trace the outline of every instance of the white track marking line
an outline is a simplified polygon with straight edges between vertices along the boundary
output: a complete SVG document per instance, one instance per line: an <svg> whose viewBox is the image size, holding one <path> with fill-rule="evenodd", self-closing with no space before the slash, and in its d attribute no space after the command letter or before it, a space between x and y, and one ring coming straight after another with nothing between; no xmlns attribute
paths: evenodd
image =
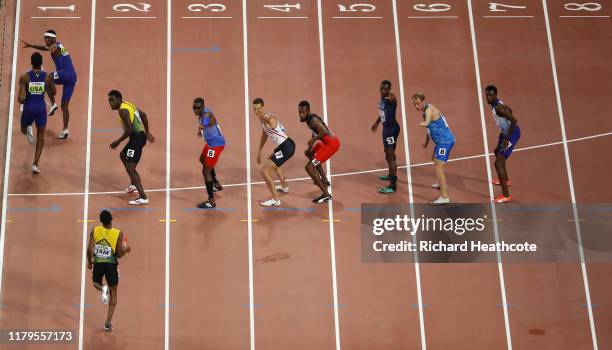
<svg viewBox="0 0 612 350"><path fill-rule="evenodd" d="M81 17L79 16L33 16L28 18L32 19L81 19Z"/></svg>
<svg viewBox="0 0 612 350"><path fill-rule="evenodd" d="M407 184L408 190L411 216L415 217L412 180L410 157L409 142L407 128L408 130L405 97L402 60L400 42L400 36L398 19L397 0L392 0L395 38L396 54L399 83L401 108L403 123L403 131L406 167ZM421 349L424 350L427 348L426 341L426 336L424 320L423 300L420 273L420 266L417 252L414 253L415 269L415 276L417 296L417 302L419 314L419 325L421 341ZM416 235L413 235L412 240L416 243Z"/></svg>
<svg viewBox="0 0 612 350"><path fill-rule="evenodd" d="M171 198L170 190L171 182L170 178L171 170L171 85L172 63L172 0L168 0L167 5L167 34L166 43L167 47L166 58L167 61L166 66L167 73L166 78L166 167L166 185L165 192L166 196L165 207L165 282L164 290L165 289L164 301L165 305L164 312L164 349L169 350L170 346L170 260L170 249L171 241L170 237L171 209L170 196Z"/></svg>
<svg viewBox="0 0 612 350"><path fill-rule="evenodd" d="M334 314L334 325L336 350L340 350L341 348L338 304L338 288L336 266L335 243L333 205L333 200L328 202L329 228L330 250L332 281L333 302ZM318 36L319 34L319 47L321 68L322 100L324 121L328 125L327 93L326 90L326 74L324 49L323 18L321 0L317 0ZM329 192L333 197L332 187L331 164L331 159L326 162L327 177L330 183Z"/></svg>
<svg viewBox="0 0 612 350"><path fill-rule="evenodd" d="M182 19L229 19L234 18L231 16L183 16Z"/></svg>
<svg viewBox="0 0 612 350"><path fill-rule="evenodd" d="M255 317L254 308L255 310L254 298L253 243L252 211L251 168L250 135L250 108L249 87L248 54L248 39L247 16L247 0L242 0L243 51L244 81L245 135L246 169L247 208L248 218L247 224L248 234L248 265L249 287L249 317L250 339L250 349L255 350Z"/></svg>
<svg viewBox="0 0 612 350"><path fill-rule="evenodd" d="M78 346L79 350L83 350L84 316L84 312L86 280L86 260L88 237L88 223L90 174L92 117L93 99L94 60L95 46L95 31L96 9L96 0L91 0L91 18L89 64L89 71L87 117L86 152L85 165L83 212L82 243L80 300L79 313L79 341Z"/></svg>
<svg viewBox="0 0 612 350"><path fill-rule="evenodd" d="M473 56L476 76L478 102L481 120L482 136L485 154L489 154L485 116L483 106L481 78L480 73L475 29L474 22L472 5L471 0L467 0ZM509 320L507 299L501 252L496 252L497 260L498 272L503 309L505 330L508 350L512 350L512 340ZM491 204L490 204L493 217L494 234L496 243L500 242L497 218L495 205L492 201L494 196L492 181L491 166L489 156L485 157L489 194Z"/></svg>
<svg viewBox="0 0 612 350"><path fill-rule="evenodd" d="M576 203L575 192L569 152L566 140L566 134L564 116L561 99L554 50L546 0L542 0L544 12L548 45L550 55L552 72L560 124L563 142L563 146L570 192L573 209L573 213L579 251L581 262L581 267L588 312L589 320L591 331L593 350L597 350L598 346L590 293L587 272L584 257L584 253L582 244L581 231Z"/></svg>
<svg viewBox="0 0 612 350"><path fill-rule="evenodd" d="M60 192L56 193L12 193L7 196L22 196L26 197L31 196L81 196L85 193L73 192ZM332 174L331 177L339 177L374 173L389 170L386 168L378 168L376 169L362 170L358 171ZM514 149L514 152L518 152L549 147L553 146L562 145L563 141L549 143ZM570 143L609 136L612 136L612 132L609 132L567 140L566 143ZM449 162L453 162L481 158L488 155L483 154L467 156L449 159ZM197 190L205 189L205 186L190 186L188 187L180 187L170 188L170 191ZM124 191L104 191L102 192L89 192L90 195L124 194ZM413 168L432 165L432 162L419 163L411 164L410 167ZM303 181L311 181L309 177L287 179L288 182ZM224 187L231 187L246 186L248 183L235 183L231 184L223 184ZM161 189L146 189L147 192L161 192L167 190L163 188ZM266 183L263 181L252 181L250 185L261 185ZM397 169L404 169L407 165L401 165ZM488 156L493 156L493 153L489 153Z"/></svg>
<svg viewBox="0 0 612 350"><path fill-rule="evenodd" d="M15 87L17 79L17 64L20 23L21 0L17 0L16 3L14 40L13 45L13 50L12 73L10 93L7 133L7 141L5 161L4 178L2 202L2 218L0 226L0 296L1 298L4 264L3 266L6 231L6 220L8 188L9 188L9 174L11 155L12 138L15 101Z"/></svg>

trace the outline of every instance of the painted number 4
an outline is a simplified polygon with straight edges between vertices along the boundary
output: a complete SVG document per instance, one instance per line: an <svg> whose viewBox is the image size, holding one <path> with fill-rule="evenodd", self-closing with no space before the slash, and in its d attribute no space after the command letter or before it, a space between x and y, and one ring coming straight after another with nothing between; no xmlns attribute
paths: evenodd
<svg viewBox="0 0 612 350"><path fill-rule="evenodd" d="M564 5L565 10L576 11L589 11L593 12L602 10L602 5L598 3L590 2L588 3L581 3L583 4L575 3L568 3Z"/></svg>
<svg viewBox="0 0 612 350"><path fill-rule="evenodd" d="M273 5L264 5L264 7L269 9L272 10L283 12L290 12L292 8L293 9L299 10L300 8L300 3L296 3L296 4Z"/></svg>

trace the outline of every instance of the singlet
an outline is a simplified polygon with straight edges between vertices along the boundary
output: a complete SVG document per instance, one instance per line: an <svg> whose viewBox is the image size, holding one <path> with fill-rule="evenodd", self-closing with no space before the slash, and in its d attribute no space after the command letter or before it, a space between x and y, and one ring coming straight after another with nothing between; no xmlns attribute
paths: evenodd
<svg viewBox="0 0 612 350"><path fill-rule="evenodd" d="M437 144L451 144L455 142L454 136L451 130L446 121L445 117L440 113L440 117L436 120L432 120L427 127L430 138ZM430 107L430 104L427 104L425 110Z"/></svg>
<svg viewBox="0 0 612 350"><path fill-rule="evenodd" d="M288 137L285 130L284 126L276 119L276 128L270 128L263 123L261 123L262 127L264 131L267 135L270 140L277 146L281 145ZM273 115L267 111L266 115L271 117Z"/></svg>
<svg viewBox="0 0 612 350"><path fill-rule="evenodd" d="M133 104L125 101L120 104L120 109L124 109L128 110L130 120L132 124L133 133L144 132L144 126L138 111L137 107ZM123 126L123 120L119 117L122 124ZM124 127L129 127L128 125Z"/></svg>
<svg viewBox="0 0 612 350"><path fill-rule="evenodd" d="M37 107L46 108L46 105L44 97L45 89L46 89L45 84L46 72L42 71L35 72L32 70L28 72L29 80L26 92L25 103L23 103L29 107Z"/></svg>
<svg viewBox="0 0 612 350"><path fill-rule="evenodd" d="M102 226L96 226L93 234L94 246L94 263L101 263L105 262L117 264L116 249L120 231L114 228L108 229Z"/></svg>
<svg viewBox="0 0 612 350"><path fill-rule="evenodd" d="M55 55L51 55L56 67L58 71L67 69L74 72L74 67L68 51L60 42L55 42L59 50L60 54L56 56Z"/></svg>
<svg viewBox="0 0 612 350"><path fill-rule="evenodd" d="M225 139L219 127L218 122L214 125L210 125L210 117L206 116L207 112L212 114L212 110L206 107L198 119L200 124L204 127L202 134L203 138L210 147L225 146Z"/></svg>
<svg viewBox="0 0 612 350"><path fill-rule="evenodd" d="M310 114L306 122L308 127L311 129L313 137L318 135L318 133L310 124L311 120L315 118L319 119L323 125L327 127L327 126L323 120L318 115L314 114ZM330 134L331 137L331 131L329 134Z"/></svg>
<svg viewBox="0 0 612 350"><path fill-rule="evenodd" d="M385 98L381 98L378 106L379 112L379 117L382 123L383 123L383 127L393 127L398 126L396 118L396 113L397 103L393 103L389 100Z"/></svg>
<svg viewBox="0 0 612 350"><path fill-rule="evenodd" d="M503 101L502 101L498 99L492 103L492 114L495 121L501 131L504 135L508 135L510 128L511 124L509 120L504 117L500 116L496 113L496 107L499 105L504 105Z"/></svg>

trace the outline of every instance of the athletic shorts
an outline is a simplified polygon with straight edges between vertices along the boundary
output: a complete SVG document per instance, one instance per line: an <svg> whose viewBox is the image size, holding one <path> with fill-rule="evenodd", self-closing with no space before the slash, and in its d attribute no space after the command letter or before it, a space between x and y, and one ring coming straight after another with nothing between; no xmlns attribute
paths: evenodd
<svg viewBox="0 0 612 350"><path fill-rule="evenodd" d="M275 147L274 152L270 158L274 164L278 167L282 166L285 162L293 156L295 152L295 142L290 138L288 138L276 148Z"/></svg>
<svg viewBox="0 0 612 350"><path fill-rule="evenodd" d="M136 133L132 133L129 138L129 141L120 153L126 158L127 162L137 163L141 160L142 150L145 145L147 141L146 132L138 132Z"/></svg>
<svg viewBox="0 0 612 350"><path fill-rule="evenodd" d="M208 167L213 168L216 164L218 162L220 155L222 152L224 148L224 146L210 146L206 144L203 149L201 155L204 160L204 164Z"/></svg>
<svg viewBox="0 0 612 350"><path fill-rule="evenodd" d="M500 133L497 146L494 153L497 155L500 154L507 158L511 155L515 147L521 136L521 132L519 127L515 125L513 132L508 139L509 143L507 149L502 149L505 138L505 135L502 133Z"/></svg>
<svg viewBox="0 0 612 350"><path fill-rule="evenodd" d="M394 125L396 126L388 126L390 127L385 126L383 127L382 138L384 148L394 148L395 150L396 146L397 140L400 133L400 128L399 124Z"/></svg>
<svg viewBox="0 0 612 350"><path fill-rule="evenodd" d="M22 128L24 128L35 123L38 128L46 126L47 122L47 113L45 105L39 106L30 106L26 104L23 109L21 117L21 124Z"/></svg>
<svg viewBox="0 0 612 350"><path fill-rule="evenodd" d="M62 104L71 99L76 83L77 79L76 72L70 69L64 69L53 73L54 79L55 84L63 85L62 100L61 99Z"/></svg>
<svg viewBox="0 0 612 350"><path fill-rule="evenodd" d="M102 284L102 278L105 277L106 281L109 286L114 286L118 285L119 280L118 265L113 263L105 262L99 263L93 263L93 271L92 275L94 283Z"/></svg>
<svg viewBox="0 0 612 350"><path fill-rule="evenodd" d="M326 161L332 157L338 150L340 146L339 139L335 136L328 136L323 137L322 141L318 141L313 145L312 150L315 153L311 161L316 166Z"/></svg>
<svg viewBox="0 0 612 350"><path fill-rule="evenodd" d="M449 158L450 153L454 145L454 143L449 143L451 144L436 144L434 150L434 155L433 153L434 158L444 162L447 162Z"/></svg>

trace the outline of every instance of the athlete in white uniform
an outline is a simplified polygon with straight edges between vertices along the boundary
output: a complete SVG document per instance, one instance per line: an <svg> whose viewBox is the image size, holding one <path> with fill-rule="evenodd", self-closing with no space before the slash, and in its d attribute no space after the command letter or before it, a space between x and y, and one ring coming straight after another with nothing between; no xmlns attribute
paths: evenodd
<svg viewBox="0 0 612 350"><path fill-rule="evenodd" d="M264 163L261 169L261 173L272 196L271 199L259 203L264 207L280 206L281 204L277 191L285 193L290 192L285 177L280 167L295 153L295 144L293 140L287 136L285 129L279 121L270 113L264 111L264 101L260 98L256 98L253 102L253 108L255 116L261 122L262 128L262 132L257 159L258 164L261 164L261 152L268 138L276 147L273 152ZM272 175L274 171L282 184L275 187Z"/></svg>

